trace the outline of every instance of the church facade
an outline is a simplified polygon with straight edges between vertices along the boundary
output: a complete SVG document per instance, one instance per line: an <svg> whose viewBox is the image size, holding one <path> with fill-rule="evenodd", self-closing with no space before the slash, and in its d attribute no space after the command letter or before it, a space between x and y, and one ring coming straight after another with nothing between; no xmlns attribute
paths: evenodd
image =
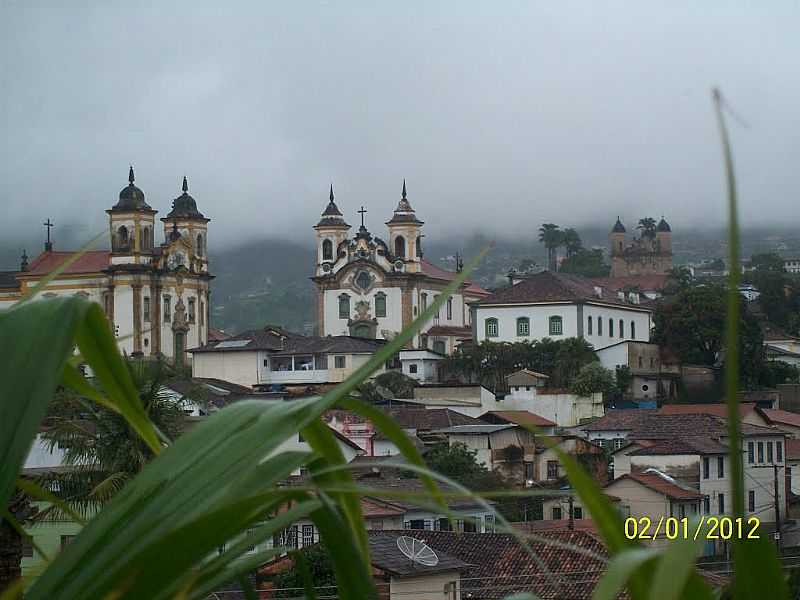
<svg viewBox="0 0 800 600"><path fill-rule="evenodd" d="M422 222L417 216L408 199L404 181L401 198L391 218L386 222L388 242L372 234L364 224L364 208L360 209L361 224L355 235L351 235L351 227L345 220L335 201L332 187L327 205L314 229L316 234L317 262L313 279L317 293L317 326L320 335L349 335L366 338L390 339L408 325L438 297L457 274L440 268L425 260L422 245ZM450 354L460 340L471 338L469 303L489 295L480 286L467 282L443 304L437 316L425 324L410 346L414 348L427 348L442 354Z"/></svg>
<svg viewBox="0 0 800 600"><path fill-rule="evenodd" d="M619 217L609 235L611 270L611 278L650 275L662 275L668 273L673 267L673 260L671 240L671 228L663 217L657 225L653 219L643 219L640 225L642 232L640 237L632 239L630 243L626 243L626 230Z"/></svg>
<svg viewBox="0 0 800 600"><path fill-rule="evenodd" d="M129 183L119 194L118 202L108 209L110 250L88 250L47 284L39 297L80 295L101 304L119 341L120 349L134 356L165 357L179 365L185 360L187 348L205 345L208 340L209 283L212 278L208 270L207 237L209 219L199 212L196 202L188 193L188 182L184 176L181 195L173 201L171 211L162 219L164 242L155 245L156 211L146 203L144 193L134 183L134 170L130 167ZM24 255L19 271L0 273L0 309L13 305L41 280L66 262L75 251L55 251L51 241L47 241L44 252L28 263Z"/></svg>

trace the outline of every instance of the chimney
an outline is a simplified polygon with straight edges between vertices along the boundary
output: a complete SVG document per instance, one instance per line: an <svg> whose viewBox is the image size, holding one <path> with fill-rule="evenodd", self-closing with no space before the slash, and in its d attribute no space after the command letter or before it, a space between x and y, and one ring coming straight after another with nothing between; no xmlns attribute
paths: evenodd
<svg viewBox="0 0 800 600"><path fill-rule="evenodd" d="M602 288L599 286L594 286L594 294L596 298L602 298Z"/></svg>

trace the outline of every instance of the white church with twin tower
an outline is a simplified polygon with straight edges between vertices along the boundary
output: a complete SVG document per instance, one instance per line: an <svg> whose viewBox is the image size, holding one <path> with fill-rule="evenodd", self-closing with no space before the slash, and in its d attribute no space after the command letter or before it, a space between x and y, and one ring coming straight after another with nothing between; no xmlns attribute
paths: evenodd
<svg viewBox="0 0 800 600"><path fill-rule="evenodd" d="M422 227L424 223L417 216L408 198L404 180L400 201L387 223L387 242L369 232L365 224L366 209L359 209L361 224L354 236L336 203L332 185L328 203L315 227L317 264L313 279L317 292L317 322L320 335L348 335L366 338L390 339L408 325L438 297L457 274L440 268L424 259ZM451 353L459 340L471 337L469 303L487 296L488 292L468 281L447 300L434 318L424 326L411 345L415 348L425 348L444 354Z"/></svg>
<svg viewBox="0 0 800 600"><path fill-rule="evenodd" d="M188 193L188 181L183 177L181 194L172 201L172 208L161 220L163 227L163 242L155 245L156 211L146 202L144 192L135 185L134 169L130 167L127 185L120 191L117 202L107 211L110 250L89 250L49 282L40 297L80 295L101 304L119 341L119 347L130 355L150 357L162 356L178 364L184 363L186 349L206 344L208 340L209 286L212 276L208 271L207 238L209 219L198 210L196 202ZM24 253L19 271L0 272L0 309L9 307L74 254L75 250L56 251L50 237L48 218L48 239L44 251L29 263Z"/></svg>

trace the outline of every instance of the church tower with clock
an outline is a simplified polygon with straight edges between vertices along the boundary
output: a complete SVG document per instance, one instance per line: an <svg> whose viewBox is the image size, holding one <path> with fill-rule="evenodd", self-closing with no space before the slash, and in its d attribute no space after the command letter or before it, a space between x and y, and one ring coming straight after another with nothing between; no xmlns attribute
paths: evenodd
<svg viewBox="0 0 800 600"><path fill-rule="evenodd" d="M317 293L317 328L320 335L390 339L408 325L440 295L457 273L443 269L425 260L422 247L422 222L417 216L409 200L404 180L400 200L387 224L388 243L368 230L365 217L368 211L363 207L357 211L362 223L353 237L331 189L329 201L314 228L316 234L317 260L313 279ZM449 354L460 341L471 338L469 303L489 294L479 286L468 281L448 299L440 310L413 340L411 347Z"/></svg>

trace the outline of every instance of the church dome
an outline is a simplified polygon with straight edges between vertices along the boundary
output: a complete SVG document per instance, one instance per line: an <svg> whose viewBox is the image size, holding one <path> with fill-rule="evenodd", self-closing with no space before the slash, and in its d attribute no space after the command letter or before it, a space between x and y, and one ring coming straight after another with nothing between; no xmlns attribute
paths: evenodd
<svg viewBox="0 0 800 600"><path fill-rule="evenodd" d="M193 197L188 194L188 184L187 179L184 175L182 189L183 193L177 198L173 200L172 209L167 215L167 218L178 218L201 219L205 219L204 215L198 211L196 202Z"/></svg>
<svg viewBox="0 0 800 600"><path fill-rule="evenodd" d="M627 231L626 230L619 217L619 215L615 224L612 230L612 233L624 233Z"/></svg>
<svg viewBox="0 0 800 600"><path fill-rule="evenodd" d="M409 223L418 225L422 225L424 223L418 219L413 208L407 198L406 183L404 179L401 197L401 199L398 204L391 219L387 223L387 225L405 223Z"/></svg>
<svg viewBox="0 0 800 600"><path fill-rule="evenodd" d="M671 228L670 226L663 217L662 217L660 221L657 226L657 231L660 232L671 232Z"/></svg>
<svg viewBox="0 0 800 600"><path fill-rule="evenodd" d="M152 210L150 206L145 202L145 196L142 190L134 185L134 173L132 165L129 171L129 185L122 189L119 194L119 200L112 208L112 210L124 211L133 210Z"/></svg>

